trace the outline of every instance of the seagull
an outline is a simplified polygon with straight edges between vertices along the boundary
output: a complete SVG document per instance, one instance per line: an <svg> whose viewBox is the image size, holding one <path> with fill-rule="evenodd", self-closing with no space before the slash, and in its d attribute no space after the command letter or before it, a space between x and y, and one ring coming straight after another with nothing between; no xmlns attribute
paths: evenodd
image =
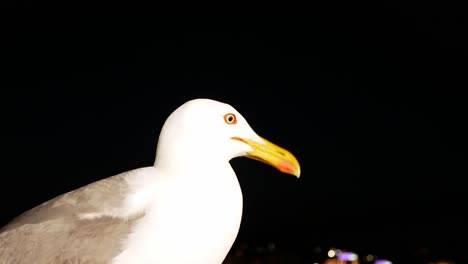
<svg viewBox="0 0 468 264"><path fill-rule="evenodd" d="M237 110L228 104L210 99L200 98L189 100L180 106L166 119L159 136L154 165L131 170L94 182L45 202L23 213L0 229L0 264L47 263L88 264L222 264L237 236L240 227L243 205L242 192L236 175L229 161L237 157L251 158L273 166L284 173L300 177L300 166L296 158L287 150L259 136Z"/></svg>

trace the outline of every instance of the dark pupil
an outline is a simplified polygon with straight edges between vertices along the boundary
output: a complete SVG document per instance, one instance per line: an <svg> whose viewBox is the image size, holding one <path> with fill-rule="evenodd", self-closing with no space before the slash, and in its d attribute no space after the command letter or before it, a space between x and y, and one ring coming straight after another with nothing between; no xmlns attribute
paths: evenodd
<svg viewBox="0 0 468 264"><path fill-rule="evenodd" d="M228 122L232 122L234 118L232 117L234 116L229 116L228 118Z"/></svg>

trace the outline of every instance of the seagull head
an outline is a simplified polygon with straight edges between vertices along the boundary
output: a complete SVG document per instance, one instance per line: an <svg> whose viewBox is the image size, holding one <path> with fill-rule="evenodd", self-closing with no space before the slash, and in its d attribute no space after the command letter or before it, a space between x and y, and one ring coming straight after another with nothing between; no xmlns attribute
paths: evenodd
<svg viewBox="0 0 468 264"><path fill-rule="evenodd" d="M245 118L231 105L210 99L194 99L185 103L175 110L167 119L164 124L159 137L156 158L156 165L166 164L166 166L186 166L191 167L199 165L209 166L209 162L220 159L227 161L237 157L245 157L257 160L272 166L285 173L300 177L300 166L295 156L285 149L273 143L258 135L251 127Z"/></svg>

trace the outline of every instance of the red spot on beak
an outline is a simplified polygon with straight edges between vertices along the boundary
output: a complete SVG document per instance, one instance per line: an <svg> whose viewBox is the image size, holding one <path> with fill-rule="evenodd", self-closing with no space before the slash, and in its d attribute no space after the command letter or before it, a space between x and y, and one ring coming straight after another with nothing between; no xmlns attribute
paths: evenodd
<svg viewBox="0 0 468 264"><path fill-rule="evenodd" d="M294 173L294 166L291 162L283 160L278 164L278 168L281 172L285 173L289 173L290 174Z"/></svg>

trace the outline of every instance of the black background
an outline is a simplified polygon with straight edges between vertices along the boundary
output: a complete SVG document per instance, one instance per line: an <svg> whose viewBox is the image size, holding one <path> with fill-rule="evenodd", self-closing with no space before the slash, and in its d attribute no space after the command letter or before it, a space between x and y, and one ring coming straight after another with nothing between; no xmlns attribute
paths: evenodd
<svg viewBox="0 0 468 264"><path fill-rule="evenodd" d="M6 18L3 37L4 65L1 98L4 106L3 169L0 198L0 223L4 224L23 211L64 192L126 170L153 164L158 132L169 113L188 99L203 97L227 102L239 110L259 134L292 151L302 164L302 177L298 180L258 162L241 158L232 161L244 193L244 216L238 242L261 243L272 241L299 254L308 254L312 245L335 246L363 253L375 253L401 263L410 263L418 252L428 252L431 256L462 260L466 231L465 202L466 100L462 91L466 89L467 25L463 10L457 7L384 3L375 5L337 4L318 6L292 16L163 16L151 13L126 15L108 13L73 15L41 13L29 7Z"/></svg>

